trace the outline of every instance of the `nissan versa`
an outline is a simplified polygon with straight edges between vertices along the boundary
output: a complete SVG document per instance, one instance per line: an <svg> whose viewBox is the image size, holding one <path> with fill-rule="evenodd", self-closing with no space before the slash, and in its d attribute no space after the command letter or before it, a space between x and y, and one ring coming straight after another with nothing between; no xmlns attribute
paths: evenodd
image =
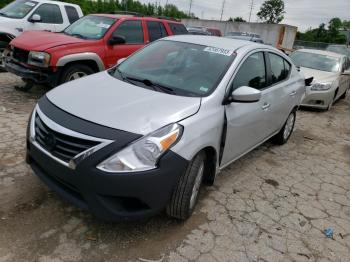
<svg viewBox="0 0 350 262"><path fill-rule="evenodd" d="M187 35L164 38L147 46L109 70L64 84L52 90L40 99L33 112L28 127L27 160L37 175L52 189L65 198L82 208L90 210L97 217L108 220L135 219L151 216L164 209L170 216L181 219L187 219L194 211L201 183L212 184L219 171L240 157L270 138L278 144L286 143L293 130L297 109L305 91L305 81L289 58L275 48L247 41L204 36Z"/></svg>

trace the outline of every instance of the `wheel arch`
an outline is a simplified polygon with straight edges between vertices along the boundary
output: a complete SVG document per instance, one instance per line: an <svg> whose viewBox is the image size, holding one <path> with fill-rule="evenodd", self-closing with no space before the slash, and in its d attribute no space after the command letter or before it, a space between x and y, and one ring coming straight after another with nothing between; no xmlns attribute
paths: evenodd
<svg viewBox="0 0 350 262"><path fill-rule="evenodd" d="M213 185L215 181L216 174L216 170L218 158L218 154L216 150L213 146L207 146L198 152L197 154L201 152L204 152L206 156L205 163L205 167L203 181L206 185Z"/></svg>
<svg viewBox="0 0 350 262"><path fill-rule="evenodd" d="M1 41L10 43L15 37L15 36L9 33L4 32L0 32L0 43Z"/></svg>
<svg viewBox="0 0 350 262"><path fill-rule="evenodd" d="M62 68L66 66L71 65L75 63L81 63L87 65L91 67L97 72L105 70L105 68L104 64L102 60L97 54L93 53L80 53L78 54L73 54L62 57L58 60L56 66Z"/></svg>

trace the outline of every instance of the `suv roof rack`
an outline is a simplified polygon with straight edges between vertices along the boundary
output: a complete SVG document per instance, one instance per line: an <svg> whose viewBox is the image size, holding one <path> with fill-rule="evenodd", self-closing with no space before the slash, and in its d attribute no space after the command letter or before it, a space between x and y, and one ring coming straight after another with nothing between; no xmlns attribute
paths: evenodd
<svg viewBox="0 0 350 262"><path fill-rule="evenodd" d="M109 14L117 14L126 15L130 15L142 17L145 15L142 14L137 12L125 11L111 11L113 12L109 12Z"/></svg>
<svg viewBox="0 0 350 262"><path fill-rule="evenodd" d="M109 12L109 14L113 14L128 15L132 15L136 17L149 17L161 19L177 22L180 22L180 20L175 18L164 16L150 16L142 14L137 12L125 11L118 11L114 12Z"/></svg>

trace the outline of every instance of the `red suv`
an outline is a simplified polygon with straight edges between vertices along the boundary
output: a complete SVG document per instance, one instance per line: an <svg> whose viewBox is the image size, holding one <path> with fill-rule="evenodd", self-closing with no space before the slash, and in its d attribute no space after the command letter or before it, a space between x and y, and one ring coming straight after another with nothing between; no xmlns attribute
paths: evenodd
<svg viewBox="0 0 350 262"><path fill-rule="evenodd" d="M6 70L19 76L27 83L24 89L30 89L33 83L54 86L97 72L107 69L115 65L118 60L126 57L151 42L170 35L187 34L187 30L184 25L174 20L159 18L125 15L119 15L100 14L96 15L89 15L80 19L59 33L40 31L25 32L11 42L9 48L4 55Z"/></svg>

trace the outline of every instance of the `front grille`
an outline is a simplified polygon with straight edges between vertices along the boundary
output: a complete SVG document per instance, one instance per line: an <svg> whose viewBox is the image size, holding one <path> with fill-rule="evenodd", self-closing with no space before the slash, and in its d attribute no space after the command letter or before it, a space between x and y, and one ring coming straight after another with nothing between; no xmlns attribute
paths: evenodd
<svg viewBox="0 0 350 262"><path fill-rule="evenodd" d="M28 51L14 47L13 50L13 58L19 62L26 63L28 62L29 51Z"/></svg>
<svg viewBox="0 0 350 262"><path fill-rule="evenodd" d="M64 162L68 162L77 155L99 144L101 142L92 141L74 137L59 133L49 128L40 118L38 114L36 114L35 119L35 139L39 145L49 152L54 156L64 161Z"/></svg>

